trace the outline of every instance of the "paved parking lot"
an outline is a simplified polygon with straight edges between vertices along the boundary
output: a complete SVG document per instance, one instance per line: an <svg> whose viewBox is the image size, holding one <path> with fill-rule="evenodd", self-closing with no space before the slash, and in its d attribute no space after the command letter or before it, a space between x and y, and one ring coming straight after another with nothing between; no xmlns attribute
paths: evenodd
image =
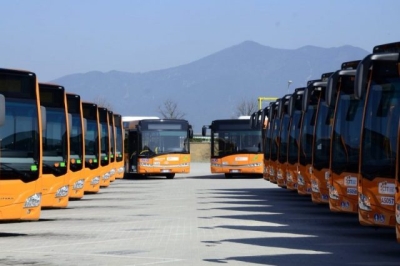
<svg viewBox="0 0 400 266"><path fill-rule="evenodd" d="M117 180L109 188L103 189L97 194L87 195L81 200L70 202L69 208L60 210L43 210L40 222L0 223L0 265L186 265L311 265L400 265L400 244L396 243L394 229L361 227L358 223L357 216L331 213L326 206L313 204L308 198L275 186L259 178L240 178L226 179L221 175L210 175L208 163L193 163L191 174L178 176L172 180L161 178Z"/></svg>

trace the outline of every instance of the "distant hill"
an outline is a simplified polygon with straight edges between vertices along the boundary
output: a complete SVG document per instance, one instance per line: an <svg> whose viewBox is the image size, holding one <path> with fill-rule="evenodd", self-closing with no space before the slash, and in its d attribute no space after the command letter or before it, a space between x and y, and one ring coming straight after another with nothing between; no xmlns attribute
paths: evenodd
<svg viewBox="0 0 400 266"><path fill-rule="evenodd" d="M51 81L63 85L70 92L80 94L84 101L93 101L99 97L108 101L113 106L113 111L122 115L149 116L159 116L157 109L169 98L177 103L179 109L186 114L185 118L193 125L195 133L201 132L201 126L210 124L212 120L231 118L235 116L237 105L243 100L253 100L257 102L257 97L280 97L287 93L289 79L293 82L290 87L291 93L296 87L305 86L308 79L318 79L322 73L335 71L340 68L341 62L361 59L369 53L365 50L347 45L335 48L323 48L312 46L306 46L293 50L272 48L250 41L246 41L237 45L225 49L193 62L176 67L143 73L131 73L116 71L112 71L104 73L96 71L65 76Z"/></svg>

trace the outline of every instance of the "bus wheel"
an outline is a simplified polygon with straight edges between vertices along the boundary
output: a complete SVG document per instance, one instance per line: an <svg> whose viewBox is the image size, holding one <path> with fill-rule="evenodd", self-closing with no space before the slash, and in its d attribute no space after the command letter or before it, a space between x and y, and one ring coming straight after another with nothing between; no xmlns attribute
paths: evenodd
<svg viewBox="0 0 400 266"><path fill-rule="evenodd" d="M173 179L175 175L176 174L167 174L166 177L168 179Z"/></svg>

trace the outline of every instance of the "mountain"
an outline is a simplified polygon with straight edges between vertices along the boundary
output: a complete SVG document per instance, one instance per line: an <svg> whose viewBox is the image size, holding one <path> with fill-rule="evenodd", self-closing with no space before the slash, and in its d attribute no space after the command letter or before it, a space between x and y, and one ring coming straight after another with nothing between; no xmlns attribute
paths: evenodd
<svg viewBox="0 0 400 266"><path fill-rule="evenodd" d="M176 67L143 73L133 73L114 71L104 73L96 71L86 73L68 75L51 81L64 86L67 91L80 94L84 101L93 101L97 98L104 99L112 106L113 111L124 116L159 116L158 109L166 100L170 99L178 104L178 109L186 114L185 118L193 125L195 133L201 132L201 126L210 124L213 119L225 119L235 117L237 106L244 100L253 100L257 102L257 97L280 97L286 94L289 86L287 81L291 80L290 91L306 85L307 80L320 78L322 73L331 72L340 68L342 62L362 59L369 53L365 50L347 45L335 48L323 48L312 46L306 46L293 50L272 48L252 41L246 41L237 45L225 49L193 62Z"/></svg>

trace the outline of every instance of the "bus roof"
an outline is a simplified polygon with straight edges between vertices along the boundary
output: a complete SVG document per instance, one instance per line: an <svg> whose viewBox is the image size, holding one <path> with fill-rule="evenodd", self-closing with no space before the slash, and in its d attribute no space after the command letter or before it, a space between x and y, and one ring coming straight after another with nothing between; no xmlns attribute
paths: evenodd
<svg viewBox="0 0 400 266"><path fill-rule="evenodd" d="M153 116L123 116L122 119L123 122L138 121L138 120L151 119L160 119L159 117Z"/></svg>

